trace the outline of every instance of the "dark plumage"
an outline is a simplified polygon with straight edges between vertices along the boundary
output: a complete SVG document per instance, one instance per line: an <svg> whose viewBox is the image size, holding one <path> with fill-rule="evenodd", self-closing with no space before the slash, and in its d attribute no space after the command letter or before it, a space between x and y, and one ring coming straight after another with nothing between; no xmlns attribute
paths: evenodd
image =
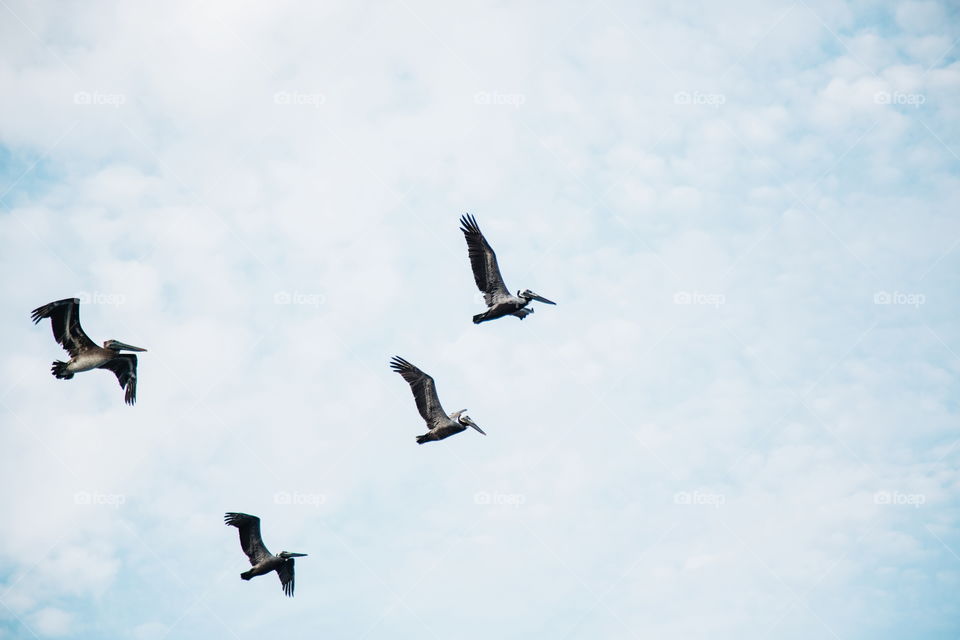
<svg viewBox="0 0 960 640"><path fill-rule="evenodd" d="M421 444L431 441L441 440L455 434L464 431L468 425L486 436L484 431L465 414L465 409L447 415L442 408L437 393L434 379L412 364L399 356L395 356L390 363L391 368L402 376L410 385L418 410L428 427L428 432L417 437L417 443Z"/></svg>
<svg viewBox="0 0 960 640"><path fill-rule="evenodd" d="M79 316L80 299L72 298L53 302L38 308L32 312L31 317L35 324L46 318L50 318L54 339L72 356L68 362L56 361L52 363L51 372L56 378L69 380L77 373L97 368L110 370L115 374L121 386L125 391L125 402L131 406L136 402L137 356L132 354L120 354L123 350L141 352L147 351L141 348L132 346L113 339L105 341L103 347L97 346L81 328Z"/></svg>
<svg viewBox="0 0 960 640"><path fill-rule="evenodd" d="M308 554L281 551L278 555L271 554L262 541L259 518L248 514L233 512L227 512L224 518L225 524L238 528L241 545L253 568L239 575L244 580L249 580L257 576L276 571L280 579L284 594L290 597L294 595L294 557L304 557Z"/></svg>
<svg viewBox="0 0 960 640"><path fill-rule="evenodd" d="M468 254L476 285L483 294L488 310L472 317L475 324L509 315L513 315L521 319L533 313L533 309L524 308L534 299L552 305L556 304L528 289L518 292L516 296L510 294L502 278L494 250L481 232L474 216L465 213L460 220L461 226L468 248Z"/></svg>

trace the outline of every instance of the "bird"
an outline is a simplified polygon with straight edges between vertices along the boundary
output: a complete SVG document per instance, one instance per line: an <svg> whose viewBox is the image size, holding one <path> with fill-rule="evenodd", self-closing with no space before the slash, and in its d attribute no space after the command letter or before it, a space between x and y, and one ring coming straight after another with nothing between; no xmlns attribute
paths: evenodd
<svg viewBox="0 0 960 640"><path fill-rule="evenodd" d="M484 295L484 299L488 308L486 312L473 316L473 323L477 324L509 315L523 319L534 312L533 308L525 309L530 302L534 300L552 305L556 303L539 295L528 289L518 291L516 296L509 293L500 272L495 252L482 233L473 215L465 214L460 218L461 230L465 237L474 278L477 286Z"/></svg>
<svg viewBox="0 0 960 640"><path fill-rule="evenodd" d="M439 400L434 379L429 375L399 356L394 356L390 362L391 368L405 379L410 386L419 412L426 423L429 431L425 434L416 437L417 444L441 440L461 432L469 425L483 435L487 435L472 419L465 415L467 408L447 415L444 411Z"/></svg>
<svg viewBox="0 0 960 640"><path fill-rule="evenodd" d="M284 594L292 598L294 594L294 558L307 556L308 554L282 551L275 556L267 549L262 540L260 529L260 518L249 514L234 512L227 512L224 517L225 525L238 527L241 546L252 565L251 569L240 574L243 580L248 581L254 577L276 571L281 582Z"/></svg>
<svg viewBox="0 0 960 640"><path fill-rule="evenodd" d="M51 373L58 379L72 379L74 374L97 368L111 370L116 376L120 385L125 391L125 403L132 406L136 403L137 356L133 354L120 354L121 351L145 352L145 349L127 344L114 339L106 340L101 347L95 344L86 334L80 324L79 313L80 300L76 298L68 298L47 304L34 310L30 316L36 325L43 319L50 317L54 338L71 356L69 362L57 361L52 362Z"/></svg>

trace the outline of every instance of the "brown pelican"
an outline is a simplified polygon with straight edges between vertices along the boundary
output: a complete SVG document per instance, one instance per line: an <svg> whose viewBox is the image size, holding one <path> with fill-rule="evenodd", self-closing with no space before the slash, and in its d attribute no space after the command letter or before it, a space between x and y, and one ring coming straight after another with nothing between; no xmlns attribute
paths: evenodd
<svg viewBox="0 0 960 640"><path fill-rule="evenodd" d="M71 379L74 374L97 368L108 369L116 375L121 386L125 391L125 402L132 406L136 400L137 356L132 354L120 354L122 350L140 352L147 350L112 339L105 341L103 347L98 346L89 338L80 325L79 314L79 299L71 298L50 303L34 310L31 316L35 324L46 318L50 318L55 339L71 356L69 362L53 361L51 372L57 379Z"/></svg>
<svg viewBox="0 0 960 640"><path fill-rule="evenodd" d="M241 579L248 581L254 577L276 571L280 579L284 593L291 598L294 594L294 557L304 557L308 554L281 551L278 555L271 554L262 541L260 530L260 521L258 517L242 513L227 512L224 518L226 525L238 527L241 546L253 568L240 574Z"/></svg>
<svg viewBox="0 0 960 640"><path fill-rule="evenodd" d="M428 427L428 433L416 437L418 445L426 442L440 440L463 431L469 426L486 436L484 431L465 414L465 409L446 415L440 403L433 378L401 357L395 356L390 363L391 368L402 376L409 384L415 398L418 410Z"/></svg>
<svg viewBox="0 0 960 640"><path fill-rule="evenodd" d="M524 308L533 300L553 305L557 304L527 289L518 292L516 296L509 293L499 269L495 252L480 230L474 217L468 213L460 218L461 228L467 243L469 257L476 284L483 294L488 310L484 313L473 316L473 322L478 323L510 315L523 319L535 310Z"/></svg>

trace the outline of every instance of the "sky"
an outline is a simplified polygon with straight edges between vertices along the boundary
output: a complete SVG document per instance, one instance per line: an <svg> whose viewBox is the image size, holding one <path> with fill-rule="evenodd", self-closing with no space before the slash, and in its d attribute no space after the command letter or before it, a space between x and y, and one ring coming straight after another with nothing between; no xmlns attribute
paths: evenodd
<svg viewBox="0 0 960 640"><path fill-rule="evenodd" d="M960 637L960 483L958 279L960 264L960 18L952 2L819 1L472 3L424 2L0 2L0 327L6 352L0 362L0 639L411 638L943 639ZM141 347L137 405L129 408L112 374L93 370L65 383L50 376L48 363L65 355L30 310L66 297L80 297L82 325L97 343L113 338ZM559 303L527 318L471 324L484 305L471 276L458 217L473 213L495 249L509 290L529 288ZM484 429L418 447L424 428L406 383L387 366L399 354L434 376L446 411L464 409ZM225 511L258 514L269 549L309 553L297 562L296 598L285 598L275 575L240 581L248 565Z"/></svg>

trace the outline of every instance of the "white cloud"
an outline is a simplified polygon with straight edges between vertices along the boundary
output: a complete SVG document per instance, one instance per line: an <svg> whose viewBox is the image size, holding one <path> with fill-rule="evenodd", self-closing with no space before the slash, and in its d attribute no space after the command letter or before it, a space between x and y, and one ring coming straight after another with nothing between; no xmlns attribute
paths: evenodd
<svg viewBox="0 0 960 640"><path fill-rule="evenodd" d="M59 637L67 635L70 631L73 625L73 621L72 617L69 613L59 609L50 607L46 607L34 613L31 617L31 628L35 630L40 636L47 637Z"/></svg>

